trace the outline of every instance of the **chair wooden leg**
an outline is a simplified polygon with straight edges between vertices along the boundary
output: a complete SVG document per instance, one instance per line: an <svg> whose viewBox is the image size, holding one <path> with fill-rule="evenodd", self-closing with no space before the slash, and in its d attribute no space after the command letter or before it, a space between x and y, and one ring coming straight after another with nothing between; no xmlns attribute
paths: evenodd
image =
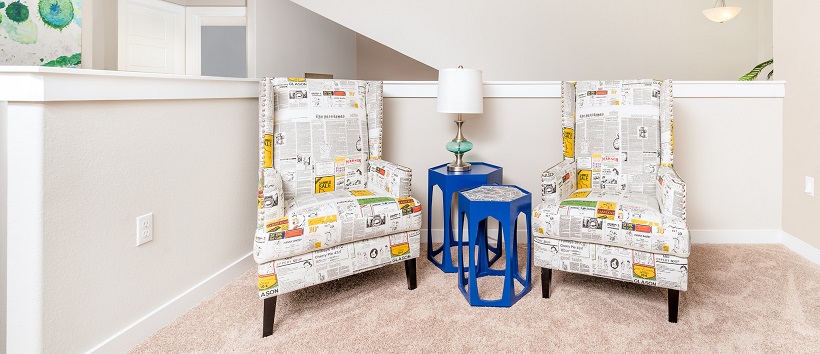
<svg viewBox="0 0 820 354"><path fill-rule="evenodd" d="M275 296L264 299L263 322L263 338L268 336L273 333L273 329L275 314L277 297Z"/></svg>
<svg viewBox="0 0 820 354"><path fill-rule="evenodd" d="M552 273L552 269L546 268L541 268L541 274L542 294L542 298L550 298L550 286Z"/></svg>
<svg viewBox="0 0 820 354"><path fill-rule="evenodd" d="M668 319L670 323L678 323L679 292L678 290L668 289Z"/></svg>
<svg viewBox="0 0 820 354"><path fill-rule="evenodd" d="M404 263L407 281L408 287L409 290L413 290L417 287L416 264L416 259L414 258L405 261Z"/></svg>

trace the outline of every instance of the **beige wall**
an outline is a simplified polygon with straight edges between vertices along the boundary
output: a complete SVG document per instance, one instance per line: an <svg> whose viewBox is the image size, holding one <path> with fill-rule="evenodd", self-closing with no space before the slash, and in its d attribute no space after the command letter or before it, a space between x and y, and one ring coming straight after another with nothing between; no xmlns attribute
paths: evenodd
<svg viewBox="0 0 820 354"><path fill-rule="evenodd" d="M820 60L820 42L813 39L819 27L816 21L817 16L820 12L820 2L808 0L795 0L791 1L774 1L773 8L774 15L773 20L774 55L777 65L774 79L787 81L787 96L784 103L783 148L783 230L790 234L815 247L820 249L820 233L814 223L820 214L820 195L813 197L808 196L803 192L805 176L812 176L820 183L820 141L817 133L820 129L820 121L816 115L814 105L817 101L814 93L820 80L820 71L817 64Z"/></svg>
<svg viewBox="0 0 820 354"><path fill-rule="evenodd" d="M83 0L84 12L84 19L85 27L90 27L90 31L84 30L83 35L91 35L91 48L83 48L83 68L89 69L106 70L117 70L117 35L118 31L117 26L117 0ZM86 60L89 56L92 60ZM89 42L84 41L84 44Z"/></svg>
<svg viewBox="0 0 820 354"><path fill-rule="evenodd" d="M373 80L416 81L434 81L438 79L438 70L419 62L384 45L362 35L357 35L357 79Z"/></svg>
<svg viewBox="0 0 820 354"><path fill-rule="evenodd" d="M687 183L688 192L687 201L688 223L691 230L779 230L781 225L780 210L781 142L780 137L782 99L685 98L675 100L675 169ZM464 135L476 145L465 157L466 161L483 161L499 165L504 168L504 183L516 184L533 193L534 200L540 200L540 173L561 160L560 119L560 98L487 98L484 115L465 115ZM419 199L426 208L432 208L427 199L427 172L430 167L451 161L454 156L443 147L455 134L454 117L435 112L435 98L389 98L385 100L384 143L384 159L413 168L413 196ZM434 194L433 229L441 229L441 193Z"/></svg>
<svg viewBox="0 0 820 354"><path fill-rule="evenodd" d="M257 128L256 119L257 99L211 100L60 103L45 103L45 125L43 253L43 310L44 352L84 352L230 264L248 254L254 232L257 147ZM154 241L135 247L135 218L149 212L153 213Z"/></svg>
<svg viewBox="0 0 820 354"><path fill-rule="evenodd" d="M758 62L763 62L773 58L773 18L772 14L773 6L773 0L758 0ZM758 79L763 79L766 77L762 77ZM767 70L764 74L768 74Z"/></svg>
<svg viewBox="0 0 820 354"><path fill-rule="evenodd" d="M759 47L771 47L771 42L759 43L758 31L766 26L758 26L758 0L734 0L730 4L744 8L738 17L723 24L713 23L702 16L702 10L713 5L714 1L675 0L593 1L536 0L511 2L457 0L453 1L421 0L408 3L374 0L347 2L292 0L357 32L436 69L461 65L484 70L486 80L519 80L614 79L636 77L671 78L677 80L735 80L758 63Z"/></svg>
<svg viewBox="0 0 820 354"><path fill-rule="evenodd" d="M286 0L259 0L257 4L257 77L276 76L303 77L306 72L314 73L331 74L338 78L356 78L356 34L350 30Z"/></svg>
<svg viewBox="0 0 820 354"><path fill-rule="evenodd" d="M692 230L781 230L781 219L780 215L782 195L777 186L781 186L782 160L782 98L687 98L675 100L674 108L675 114L675 168L687 184L687 220Z"/></svg>

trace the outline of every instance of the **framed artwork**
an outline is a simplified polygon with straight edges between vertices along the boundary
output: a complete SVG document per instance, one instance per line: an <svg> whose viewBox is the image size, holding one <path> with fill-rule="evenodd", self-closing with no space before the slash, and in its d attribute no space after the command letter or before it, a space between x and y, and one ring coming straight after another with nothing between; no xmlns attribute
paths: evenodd
<svg viewBox="0 0 820 354"><path fill-rule="evenodd" d="M81 31L82 21L81 12L82 0L18 0L12 1L0 0L0 65L41 66L64 67L79 67L81 60Z"/></svg>

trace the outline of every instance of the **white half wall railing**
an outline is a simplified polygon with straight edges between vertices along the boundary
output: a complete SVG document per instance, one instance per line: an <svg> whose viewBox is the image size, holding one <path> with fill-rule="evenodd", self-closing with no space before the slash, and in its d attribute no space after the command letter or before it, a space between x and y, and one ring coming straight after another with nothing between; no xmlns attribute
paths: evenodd
<svg viewBox="0 0 820 354"><path fill-rule="evenodd" d="M678 98L785 98L785 81L756 81L752 82L730 81L674 81L673 86L673 97ZM486 81L484 85L484 98L560 98L561 94L560 81ZM436 81L384 81L384 98L435 98L437 91Z"/></svg>

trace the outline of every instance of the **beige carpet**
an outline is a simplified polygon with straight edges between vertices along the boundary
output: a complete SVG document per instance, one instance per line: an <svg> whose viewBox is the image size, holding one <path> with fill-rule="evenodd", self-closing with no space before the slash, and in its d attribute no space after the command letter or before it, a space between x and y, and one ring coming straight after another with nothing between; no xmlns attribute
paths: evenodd
<svg viewBox="0 0 820 354"><path fill-rule="evenodd" d="M407 291L403 265L397 264L279 296L273 336L261 339L262 301L256 298L255 271L251 269L195 308L132 349L130 353L162 353L363 352L536 352L721 353L820 353L820 267L779 245L693 245L690 267L689 291L681 293L678 324L667 323L666 290L556 271L553 275L551 299L542 299L540 295L540 272L534 268L532 291L511 308L471 308L457 289L456 275L443 273L426 259L422 244L422 256L418 261L418 289Z"/></svg>

